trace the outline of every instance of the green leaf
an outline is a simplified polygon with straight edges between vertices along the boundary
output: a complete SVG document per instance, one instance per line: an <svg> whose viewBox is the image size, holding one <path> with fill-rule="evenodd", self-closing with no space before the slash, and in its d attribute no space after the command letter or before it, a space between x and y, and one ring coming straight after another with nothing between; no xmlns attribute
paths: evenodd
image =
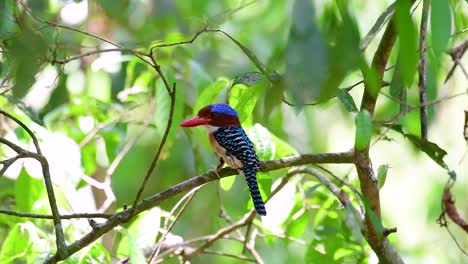
<svg viewBox="0 0 468 264"><path fill-rule="evenodd" d="M200 109L206 106L215 102L216 98L223 89L228 87L230 83L229 79L224 78L220 78L210 85L203 90L199 96L195 105L193 114L196 115Z"/></svg>
<svg viewBox="0 0 468 264"><path fill-rule="evenodd" d="M445 51L450 38L451 32L451 21L450 2L446 0L432 0L430 9L431 15L430 14L431 22L431 36L432 48L437 55L437 56L441 54Z"/></svg>
<svg viewBox="0 0 468 264"><path fill-rule="evenodd" d="M242 125L247 127L252 125L253 121L252 114L256 104L258 100L268 85L268 82L262 81L250 87L240 84L233 86L231 90L231 94L229 102L231 106L237 110Z"/></svg>
<svg viewBox="0 0 468 264"><path fill-rule="evenodd" d="M236 77L233 81L233 86L237 84L243 84L247 86L251 86L262 80L264 78L262 74L263 73L257 72L246 72L248 73L244 73Z"/></svg>
<svg viewBox="0 0 468 264"><path fill-rule="evenodd" d="M25 224L21 223L17 223L17 224L13 226L5 239L1 248L0 255L0 259L2 263L18 263L14 260L19 260L23 259L27 256L32 244L30 233L28 228L24 228Z"/></svg>
<svg viewBox="0 0 468 264"><path fill-rule="evenodd" d="M15 183L15 197L16 207L18 211L25 212L33 212L34 204L39 201L44 192L44 188L42 180L34 178L29 175L23 167L20 174Z"/></svg>
<svg viewBox="0 0 468 264"><path fill-rule="evenodd" d="M231 177L225 177L220 179L220 184L222 189L225 190L230 190L232 187L235 181L235 178L237 178L233 176Z"/></svg>
<svg viewBox="0 0 468 264"><path fill-rule="evenodd" d="M137 216L135 220L129 225L127 229L122 230L123 237L118 245L117 254L118 257L125 257L129 256L132 263L147 263L145 262L133 262L136 261L140 261L142 257L144 261L143 249L153 247L157 236L160 232L161 210L156 207Z"/></svg>
<svg viewBox="0 0 468 264"><path fill-rule="evenodd" d="M387 174L389 167L389 165L387 164L383 164L379 166L377 170L377 176L378 186L380 190L384 185L386 180Z"/></svg>
<svg viewBox="0 0 468 264"><path fill-rule="evenodd" d="M270 196L271 190L272 185L273 181L271 176L270 173L257 172L257 178L258 184L263 198L264 197L265 198ZM253 207L253 201L252 203L252 209Z"/></svg>
<svg viewBox="0 0 468 264"><path fill-rule="evenodd" d="M18 6L17 4L16 6L16 2L9 0L11 1L4 0L6 1L0 1L0 33L5 34L3 35L13 34L13 32L15 28L15 23L14 14L16 8L17 10ZM4 36L2 36L3 40Z"/></svg>
<svg viewBox="0 0 468 264"><path fill-rule="evenodd" d="M335 95L322 89L326 79L328 68L328 61L327 46L322 36L314 23L314 9L310 0L296 0L293 5L292 18L288 42L286 49L286 68L285 77L286 87L291 90L294 100L301 104L305 103L307 99L315 100L330 97Z"/></svg>
<svg viewBox="0 0 468 264"><path fill-rule="evenodd" d="M315 249L313 245L312 245L308 247L305 257L305 263L310 264L325 264L323 263L331 264L338 263L334 261L332 257L322 253Z"/></svg>
<svg viewBox="0 0 468 264"><path fill-rule="evenodd" d="M358 243L362 243L363 239L363 235L362 235L361 231L363 228L363 224L359 216L353 207L349 205L345 206L346 211L345 222L348 228L350 229L353 236L356 240Z"/></svg>
<svg viewBox="0 0 468 264"><path fill-rule="evenodd" d="M305 193L306 197L311 197L314 193L319 187L323 186L325 185L321 183L317 183L319 184L316 184L311 187L306 189Z"/></svg>
<svg viewBox="0 0 468 264"><path fill-rule="evenodd" d="M276 152L276 146L272 140L269 131L264 127L259 124L255 124L254 126L249 128L247 134L248 132L249 137L254 143L256 150L256 152L260 160L270 160L274 159Z"/></svg>
<svg viewBox="0 0 468 264"><path fill-rule="evenodd" d="M291 236L294 237L299 237L303 234L305 230L308 225L310 219L308 211L303 211L303 212L300 216L295 219L287 226L286 233Z"/></svg>
<svg viewBox="0 0 468 264"><path fill-rule="evenodd" d="M350 71L358 68L361 58L361 53L359 49L360 36L357 24L353 18L349 14L345 1L338 1L337 5L340 12L338 15L333 14L329 18L332 29L329 32L330 45L326 43L322 35L314 24L314 10L310 0L297 0L293 7L292 21L288 43L286 50L286 71L285 76L286 86L292 94L294 101L301 105L306 101L320 102L325 101L337 95L338 87L345 77Z"/></svg>
<svg viewBox="0 0 468 264"><path fill-rule="evenodd" d="M417 70L418 57L417 48L417 31L415 26L412 20L410 12L410 8L411 4L409 0L401 0L397 1L396 8L396 29L398 34L399 40L399 49L398 58L400 62L402 78L404 82L407 87L411 87Z"/></svg>
<svg viewBox="0 0 468 264"><path fill-rule="evenodd" d="M368 214L372 224L376 230L377 232L377 234L382 235L384 230L381 220L372 209L369 205L367 201L364 201L365 207L365 209Z"/></svg>
<svg viewBox="0 0 468 264"><path fill-rule="evenodd" d="M260 160L264 160L277 159L292 155L296 155L299 153L295 149L286 142L282 140L273 134L266 128L260 124L256 123L253 127L246 128L246 132L253 143L256 149L259 156Z"/></svg>
<svg viewBox="0 0 468 264"><path fill-rule="evenodd" d="M167 126L168 121L170 113L171 102L171 98L165 86L160 78L156 83L154 119L154 123L156 126L156 130L159 138L162 138ZM175 136L177 129L175 129L179 124L182 120L184 107L183 89L179 86L176 90L175 99L174 112L172 122L172 127L168 134L167 143L171 142ZM169 82L172 83L173 79L168 75Z"/></svg>
<svg viewBox="0 0 468 264"><path fill-rule="evenodd" d="M342 89L338 89L337 94L337 96L345 108L348 112L358 112L357 106L356 105L352 97L349 93L348 91Z"/></svg>
<svg viewBox="0 0 468 264"><path fill-rule="evenodd" d="M362 150L368 147L369 144L371 139L372 133L372 127L373 129L371 117L368 111L366 110L361 110L356 117L355 122L356 127L355 142L355 146L356 150Z"/></svg>
<svg viewBox="0 0 468 264"><path fill-rule="evenodd" d="M125 232L128 240L129 246L129 258L131 263L141 264L146 263L146 260L144 255L143 248L139 245L137 241L137 237L133 235L128 232Z"/></svg>
<svg viewBox="0 0 468 264"><path fill-rule="evenodd" d="M101 243L95 242L90 247L86 247L81 253L80 258L77 263L81 264L100 263L109 263L111 262L111 258L109 253L106 249Z"/></svg>
<svg viewBox="0 0 468 264"><path fill-rule="evenodd" d="M387 8L384 12L382 12L376 22L360 43L360 47L361 51L365 51L370 43L380 31L388 20L389 20L394 13L395 9L396 2L395 2Z"/></svg>
<svg viewBox="0 0 468 264"><path fill-rule="evenodd" d="M3 97L7 98L10 103L13 104L23 111L30 119L40 125L44 126L44 123L39 116L39 114L33 109L27 105L20 99L14 96L7 94L2 94Z"/></svg>
<svg viewBox="0 0 468 264"><path fill-rule="evenodd" d="M406 138L416 147L425 153L434 161L443 168L450 171L450 170L447 165L443 160L444 156L448 153L443 149L441 148L436 144L411 134L404 133L402 127L397 125L392 125L391 129L401 134Z"/></svg>
<svg viewBox="0 0 468 264"><path fill-rule="evenodd" d="M14 82L13 93L14 97L22 98L29 90L35 82L35 77L44 63L46 63L47 51L48 47L44 38L34 30L30 28L28 23L22 23L24 27L20 33L15 33L14 37L5 42L5 50L9 57L14 58L11 62Z"/></svg>
<svg viewBox="0 0 468 264"><path fill-rule="evenodd" d="M109 102L111 98L111 80L109 74L102 70L96 71L89 69L87 73L87 95L91 97L99 100L105 102Z"/></svg>
<svg viewBox="0 0 468 264"><path fill-rule="evenodd" d="M263 64L252 51L245 46L241 43L235 39L230 36L228 36L244 53L251 61L257 68L266 78L270 79L272 74Z"/></svg>
<svg viewBox="0 0 468 264"><path fill-rule="evenodd" d="M401 65L400 59L399 59L396 64L392 77L391 83L390 86L390 94L394 97L401 99L402 94L403 96L404 85L401 74L401 68L400 63Z"/></svg>

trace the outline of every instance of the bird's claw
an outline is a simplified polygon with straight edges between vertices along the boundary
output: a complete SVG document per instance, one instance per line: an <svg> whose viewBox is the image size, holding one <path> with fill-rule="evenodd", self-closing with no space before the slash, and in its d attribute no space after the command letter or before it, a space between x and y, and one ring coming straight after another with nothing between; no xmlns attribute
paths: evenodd
<svg viewBox="0 0 468 264"><path fill-rule="evenodd" d="M218 178L219 180L221 177L219 173L220 168L216 167L209 170L210 173L214 173Z"/></svg>

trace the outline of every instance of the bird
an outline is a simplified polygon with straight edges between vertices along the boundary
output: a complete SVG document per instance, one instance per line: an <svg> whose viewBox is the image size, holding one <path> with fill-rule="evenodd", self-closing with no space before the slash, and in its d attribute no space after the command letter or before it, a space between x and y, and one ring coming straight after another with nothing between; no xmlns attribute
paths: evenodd
<svg viewBox="0 0 468 264"><path fill-rule="evenodd" d="M256 174L260 169L260 162L254 148L253 144L242 127L239 120L239 116L235 109L227 104L210 104L200 109L196 117L183 122L179 125L186 128L200 126L207 128L209 141L212 147L219 158L220 162L216 168L215 172L222 168L225 162L230 167L236 170L245 177L256 212L262 216L266 215L265 205L258 187Z"/></svg>

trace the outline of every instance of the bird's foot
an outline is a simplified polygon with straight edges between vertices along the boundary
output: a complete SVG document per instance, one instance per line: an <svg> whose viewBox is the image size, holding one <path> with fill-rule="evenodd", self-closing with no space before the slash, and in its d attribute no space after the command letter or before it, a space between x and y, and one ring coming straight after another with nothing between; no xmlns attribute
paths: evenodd
<svg viewBox="0 0 468 264"><path fill-rule="evenodd" d="M209 170L210 173L214 173L218 178L219 180L221 177L219 173L219 170L221 170L217 167L213 168Z"/></svg>

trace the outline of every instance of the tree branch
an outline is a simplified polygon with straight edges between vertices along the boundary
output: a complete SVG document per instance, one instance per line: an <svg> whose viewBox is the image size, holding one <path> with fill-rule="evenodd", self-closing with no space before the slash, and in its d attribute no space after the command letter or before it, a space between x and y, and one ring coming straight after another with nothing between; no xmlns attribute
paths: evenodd
<svg viewBox="0 0 468 264"><path fill-rule="evenodd" d="M61 255L56 255L47 260L46 263L54 263L67 258L99 238L117 226L128 222L136 215L142 212L157 206L162 202L179 194L185 192L209 182L219 180L218 175L212 172L209 172L199 176L193 177L154 195L144 199L131 209L124 210L115 214L105 222L95 226L92 231L87 234L80 239L69 245L63 249ZM353 159L353 151L346 152L313 154L306 154L295 156L287 157L277 160L266 161L262 162L261 171L264 172L287 168L293 166L315 163L352 163ZM230 168L224 168L218 172L220 178L237 175L237 171ZM271 196L276 193L272 192Z"/></svg>
<svg viewBox="0 0 468 264"><path fill-rule="evenodd" d="M420 120L421 138L428 140L427 121L427 107L423 105L427 102L427 73L426 44L427 28L429 12L430 4L430 0L423 0L423 6L421 22L420 29L420 33L419 48L420 56L418 72L419 74L419 97L421 106L420 111Z"/></svg>
<svg viewBox="0 0 468 264"><path fill-rule="evenodd" d="M386 237L377 230L376 224L382 226L381 221L380 196L376 178L372 167L372 163L369 154L369 146L363 149L355 151L355 164L359 179L362 193L365 199L367 206L365 217L365 227L367 230L365 237L371 247L378 257L380 263L404 263L400 256L395 250ZM373 59L370 71L374 73L377 81L377 87L373 87L372 78L365 69L363 72L365 83L365 87L361 107L361 111L368 111L372 118L373 116L377 99L385 70L390 54L396 41L395 22L395 16L393 16L383 35ZM379 222L375 224L375 218Z"/></svg>
<svg viewBox="0 0 468 264"><path fill-rule="evenodd" d="M61 221L61 217L59 213L51 179L50 174L49 165L47 160L42 154L37 137L34 134L24 123L15 117L4 111L0 109L0 114L1 114L9 118L15 122L20 126L28 133L31 138L36 149L36 153L30 152L23 149L11 142L3 138L0 138L1 139L0 143L5 144L12 148L20 155L22 155L36 159L41 165L43 175L47 194L52 213L56 237L57 254L60 254L61 250L66 247L64 235L62 226Z"/></svg>
<svg viewBox="0 0 468 264"><path fill-rule="evenodd" d="M40 219L53 219L52 215L39 214L25 213L21 212L2 209L0 209L0 214L8 215L12 216L29 218ZM90 213L76 213L74 214L60 215L61 220L68 219L89 218L103 218L107 219L113 216L114 214L91 213Z"/></svg>

